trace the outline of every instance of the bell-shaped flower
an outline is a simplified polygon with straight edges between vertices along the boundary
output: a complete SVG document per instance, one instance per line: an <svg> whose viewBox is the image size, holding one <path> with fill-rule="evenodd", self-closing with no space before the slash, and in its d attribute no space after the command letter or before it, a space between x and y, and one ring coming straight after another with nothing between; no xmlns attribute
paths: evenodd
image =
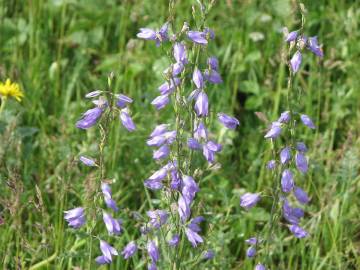
<svg viewBox="0 0 360 270"><path fill-rule="evenodd" d="M196 31L188 31L187 36L191 41L197 44L204 45L206 45L208 42L206 38L206 34L204 32Z"/></svg>
<svg viewBox="0 0 360 270"><path fill-rule="evenodd" d="M302 60L302 56L300 51L297 51L293 56L290 61L290 65L293 73L295 73L299 70Z"/></svg>
<svg viewBox="0 0 360 270"><path fill-rule="evenodd" d="M281 181L281 183L282 191L288 193L292 190L294 186L293 175L291 171L287 169L285 169L282 174Z"/></svg>
<svg viewBox="0 0 360 270"><path fill-rule="evenodd" d="M234 117L228 115L224 113L218 113L218 118L219 122L223 124L226 128L233 129L234 129L240 124L238 120Z"/></svg>
<svg viewBox="0 0 360 270"><path fill-rule="evenodd" d="M128 243L122 251L121 254L123 255L124 259L127 259L131 257L135 254L137 250L137 246L135 242L133 241L132 241Z"/></svg>
<svg viewBox="0 0 360 270"><path fill-rule="evenodd" d="M87 129L95 125L101 116L103 112L103 109L99 107L96 107L87 111L83 114L81 119L76 123L76 127L82 129Z"/></svg>
<svg viewBox="0 0 360 270"><path fill-rule="evenodd" d="M261 198L259 194L257 193L246 193L240 197L240 206L248 210L253 207L259 202Z"/></svg>
<svg viewBox="0 0 360 270"><path fill-rule="evenodd" d="M131 132L135 130L136 128L136 127L132 119L129 114L127 109L125 108L120 111L120 119L122 123L122 124L127 130Z"/></svg>
<svg viewBox="0 0 360 270"><path fill-rule="evenodd" d="M198 117L204 117L208 115L208 97L204 91L202 91L198 94L195 105L195 110Z"/></svg>
<svg viewBox="0 0 360 270"><path fill-rule="evenodd" d="M73 209L65 211L64 210L65 215L64 216L65 220L67 221L69 226L75 229L77 229L84 225L86 221L85 216L84 208L80 207L78 207Z"/></svg>
<svg viewBox="0 0 360 270"><path fill-rule="evenodd" d="M103 220L107 229L109 234L118 235L121 233L121 226L122 222L119 218L119 220L115 219L109 214L104 211L103 214Z"/></svg>

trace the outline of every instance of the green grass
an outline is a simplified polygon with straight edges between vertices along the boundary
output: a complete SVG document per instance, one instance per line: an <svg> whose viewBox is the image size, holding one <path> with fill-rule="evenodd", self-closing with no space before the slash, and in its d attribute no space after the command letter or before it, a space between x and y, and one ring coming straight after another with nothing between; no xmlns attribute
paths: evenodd
<svg viewBox="0 0 360 270"><path fill-rule="evenodd" d="M139 209L143 211L157 201L149 201L142 183L156 166L144 141L156 122L170 118L170 110L160 114L150 105L162 80L161 73L167 60L153 44L136 39L137 29L144 26L159 27L168 17L168 1L64 0L35 1L1 0L0 5L0 81L9 77L20 83L26 95L22 103L9 102L0 120L0 211L5 224L0 225L0 262L4 269L27 269L43 261L37 269L88 269L86 243L64 225L63 211L88 200L92 182L91 171L76 164L78 153L95 153L97 133L93 130L83 132L76 129L74 124L84 110L89 107L82 96L91 90L105 87L108 73L114 70L117 91L127 94L135 100L132 109L138 132L130 135L120 127L113 127L107 151L107 174L115 179L114 196L123 209L124 216ZM270 250L274 259L272 269L334 270L360 269L360 230L359 221L360 199L360 44L360 5L358 1L329 0L325 1L304 1L308 11L306 31L309 35L317 35L324 46L325 57L322 61L309 54L305 55L302 71L295 82L295 89L301 93L299 108L316 120L317 129L315 133L303 130L302 139L310 145L311 170L302 183L312 198L305 218L310 237L300 241L290 236L286 228L279 228ZM213 131L226 144L220 158L222 169L206 176L199 198L206 213L211 219L209 239L218 255L213 261L203 265L204 269L253 269L254 262L244 259L246 247L244 240L253 235L268 218L268 212L259 207L249 212L242 211L239 206L239 194L246 190L259 191L271 188L272 180L264 169L269 147L263 136L266 125L256 117L255 112L262 112L272 121L285 107L287 71L281 60L283 49L281 26L293 28L299 24L294 12L293 1L280 0L268 1L229 1L219 1L206 22L216 31L216 40L208 49L219 58L224 83L211 90L210 101L215 111L223 111L236 115L242 124L235 133L226 133L217 125ZM175 17L179 29L185 20L191 22L191 7L196 1L185 0L177 4ZM136 229L130 228L115 244L120 248L131 238ZM134 269L120 258L109 269ZM268 202L260 204L269 210ZM256 35L264 38L255 42ZM134 260L140 263L141 255Z"/></svg>

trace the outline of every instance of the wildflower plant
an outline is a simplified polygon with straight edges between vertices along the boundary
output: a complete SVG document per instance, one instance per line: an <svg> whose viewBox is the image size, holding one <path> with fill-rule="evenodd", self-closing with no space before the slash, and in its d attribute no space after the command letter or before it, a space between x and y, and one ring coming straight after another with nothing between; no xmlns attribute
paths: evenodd
<svg viewBox="0 0 360 270"><path fill-rule="evenodd" d="M153 42L169 60L169 67L163 72L164 82L158 88L159 95L150 102L159 111L168 106L172 106L174 117L167 123L157 123L148 137L146 144L153 149L153 158L158 167L144 182L145 188L149 190L149 196L153 195L161 201L156 209L150 202L152 209L147 211L141 231L141 236L127 245L123 252L126 256L129 245L145 251L148 269L183 269L187 265L196 265L201 262L211 259L216 255L202 235L203 228L207 220L200 212L196 199L197 193L201 192L201 179L206 170L217 168L216 156L222 149L222 145L218 143L208 129L211 117L214 113L211 109L208 96L212 85L222 83L217 57L208 55L208 48L215 37L214 31L206 26L206 17L213 5L213 0L206 3L199 2L199 7L193 7L193 18L196 23L192 26L185 22L178 32L174 24L174 11L175 1L170 1L169 8L170 15L169 20L158 29L141 28L136 37ZM224 113L218 113L218 119L221 124L230 129L234 129L240 124L237 119ZM200 164L208 164L202 168L194 166L195 160L201 159Z"/></svg>
<svg viewBox="0 0 360 270"><path fill-rule="evenodd" d="M116 242L115 238L122 233L122 221L119 217L119 208L113 197L111 188L112 180L108 180L105 168L105 149L112 125L117 122L121 122L123 127L130 132L134 131L136 127L131 117L129 105L133 102L132 99L122 94L115 93L112 84L115 75L111 73L108 78L108 90L98 90L88 93L85 97L91 100L92 108L86 111L76 123L76 127L85 131L91 128L97 128L99 132L98 149L97 157L93 157L81 155L78 161L84 166L89 167L96 172L95 188L91 193L92 197L89 204L84 206L75 206L75 208L65 211L64 217L69 227L79 230L85 228L85 233L88 237L87 241L88 247L89 262L88 265L91 266L93 261L93 239L97 239L101 253L94 260L99 264L108 264L112 262L114 256L118 256L119 253L114 246ZM126 257L131 256L134 247L130 245L125 251ZM94 233L98 231L104 231L106 228L107 236L102 233L99 236ZM102 229L98 228L102 226Z"/></svg>
<svg viewBox="0 0 360 270"><path fill-rule="evenodd" d="M15 101L21 102L21 101L24 96L23 92L20 87L18 83L12 82L9 78L3 83L4 82L0 82L0 99L1 103L0 108L0 116L4 109L8 98L12 97L13 98L17 100Z"/></svg>
<svg viewBox="0 0 360 270"><path fill-rule="evenodd" d="M304 33L305 17L306 11L304 5L299 3L298 7L301 14L301 25L300 29L289 33L285 28L285 41L288 45L287 63L289 74L287 88L287 110L282 113L276 121L272 122L264 137L270 142L271 146L272 159L268 161L266 166L274 181L272 190L269 197L273 200L270 215L269 221L261 232L246 241L249 246L246 254L248 258L256 258L257 263L255 269L266 269L265 262L269 268L271 264L271 253L270 246L277 227L287 227L291 234L295 237L301 239L309 235L302 222L304 215L303 207L309 203L310 199L307 193L300 186L304 183L306 174L309 169L308 159L306 155L308 149L304 142L301 141L301 132L303 132L303 127L313 130L316 126L309 116L300 112L301 108L298 104L300 98L298 92L294 90L294 81L300 70L303 55L308 51L312 53L317 57L323 57L323 52L317 41L317 37L307 37ZM247 210L256 205L263 196L260 194L245 193L241 198L240 205Z"/></svg>

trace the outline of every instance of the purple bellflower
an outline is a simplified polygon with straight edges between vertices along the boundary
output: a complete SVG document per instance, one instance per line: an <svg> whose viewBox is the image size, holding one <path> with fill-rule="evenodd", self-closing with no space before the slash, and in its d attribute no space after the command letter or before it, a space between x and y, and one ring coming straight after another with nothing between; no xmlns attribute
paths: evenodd
<svg viewBox="0 0 360 270"><path fill-rule="evenodd" d="M127 259L131 257L135 254L137 250L137 246L135 242L133 241L132 241L128 243L122 251L121 254L123 255L124 259Z"/></svg>
<svg viewBox="0 0 360 270"><path fill-rule="evenodd" d="M240 201L240 206L248 210L253 207L258 203L261 198L259 194L257 193L245 193L245 194L241 196Z"/></svg>
<svg viewBox="0 0 360 270"><path fill-rule="evenodd" d="M103 214L103 220L107 229L109 234L118 235L121 233L121 226L122 222L120 219L118 220L115 219L109 214L104 211Z"/></svg>
<svg viewBox="0 0 360 270"><path fill-rule="evenodd" d="M102 240L100 240L100 247L102 254L103 255L96 258L96 262L99 264L107 264L112 262L112 255L117 256L118 254L118 253L115 248L114 248L111 246L106 242Z"/></svg>
<svg viewBox="0 0 360 270"><path fill-rule="evenodd" d="M201 236L196 232L195 232L189 228L186 228L185 231L186 236L189 241L193 247L198 247L196 246L200 243L203 243L203 240Z"/></svg>
<svg viewBox="0 0 360 270"><path fill-rule="evenodd" d="M286 147L282 149L280 153L280 158L281 164L285 164L289 162L291 158L291 154L290 147Z"/></svg>
<svg viewBox="0 0 360 270"><path fill-rule="evenodd" d="M117 99L116 106L118 106L120 108L125 108L128 103L132 103L134 101L131 98L122 94L118 94L116 95Z"/></svg>
<svg viewBox="0 0 360 270"><path fill-rule="evenodd" d="M79 160L85 165L91 167L92 167L96 166L96 162L91 158L83 156L80 156Z"/></svg>
<svg viewBox="0 0 360 270"><path fill-rule="evenodd" d="M297 169L302 173L306 173L308 170L308 163L306 157L301 152L297 152L295 156L295 161Z"/></svg>
<svg viewBox="0 0 360 270"><path fill-rule="evenodd" d="M150 219L150 222L149 222L152 227L157 229L161 226L167 222L168 217L168 213L164 210L155 210L153 211L147 211L147 214Z"/></svg>
<svg viewBox="0 0 360 270"><path fill-rule="evenodd" d="M310 117L304 114L303 113L300 117L301 120L304 125L312 129L315 129L316 128L313 122L310 118Z"/></svg>
<svg viewBox="0 0 360 270"><path fill-rule="evenodd" d="M195 110L198 117L204 117L208 115L208 97L204 91L202 91L198 94L195 105Z"/></svg>
<svg viewBox="0 0 360 270"><path fill-rule="evenodd" d="M269 139L274 139L280 136L282 130L281 128L281 124L278 122L273 122L271 125L271 127L269 131L268 131L264 137L264 138Z"/></svg>
<svg viewBox="0 0 360 270"><path fill-rule="evenodd" d="M294 186L293 175L291 171L287 169L285 169L282 174L281 181L282 191L288 193L292 190Z"/></svg>
<svg viewBox="0 0 360 270"><path fill-rule="evenodd" d="M196 67L193 73L193 75L192 79L194 83L198 90L199 89L203 89L204 87L204 82L202 74L200 70Z"/></svg>
<svg viewBox="0 0 360 270"><path fill-rule="evenodd" d="M228 115L224 113L218 113L218 118L219 122L223 124L226 128L233 129L234 129L240 124L238 120L235 118Z"/></svg>
<svg viewBox="0 0 360 270"><path fill-rule="evenodd" d="M256 248L254 246L250 246L247 250L246 255L248 258L253 258L256 254Z"/></svg>
<svg viewBox="0 0 360 270"><path fill-rule="evenodd" d="M167 94L163 95L161 95L155 98L151 103L151 104L155 106L157 110L159 110L163 108L168 104L170 100Z"/></svg>
<svg viewBox="0 0 360 270"><path fill-rule="evenodd" d="M168 242L169 246L174 247L175 247L179 244L180 240L180 236L177 234L173 235L172 237Z"/></svg>
<svg viewBox="0 0 360 270"><path fill-rule="evenodd" d="M291 68L293 73L295 73L299 70L302 60L302 56L300 51L297 51L293 56L290 61Z"/></svg>
<svg viewBox="0 0 360 270"><path fill-rule="evenodd" d="M155 243L154 241L149 241L147 244L147 251L152 261L152 262L156 263L159 259L160 255L159 254L158 248Z"/></svg>
<svg viewBox="0 0 360 270"><path fill-rule="evenodd" d="M304 190L299 187L295 187L294 190L294 194L299 203L303 204L307 204L310 200L307 194Z"/></svg>
<svg viewBox="0 0 360 270"><path fill-rule="evenodd" d="M103 112L103 109L98 107L96 107L87 111L83 114L81 119L76 123L76 127L82 129L87 129L95 125L101 116Z"/></svg>
<svg viewBox="0 0 360 270"><path fill-rule="evenodd" d="M193 42L197 44L204 45L206 45L208 42L206 38L206 34L204 32L194 31L190 31L187 33L187 37Z"/></svg>
<svg viewBox="0 0 360 270"><path fill-rule="evenodd" d="M122 124L127 130L131 132L135 130L136 128L136 127L132 119L128 113L128 111L125 107L125 109L122 109L120 113L120 119L122 123Z"/></svg>
<svg viewBox="0 0 360 270"><path fill-rule="evenodd" d="M84 225L86 221L85 217L84 208L80 207L79 207L66 211L64 211L65 215L64 216L65 220L67 221L69 226L75 229L77 229Z"/></svg>
<svg viewBox="0 0 360 270"><path fill-rule="evenodd" d="M297 225L290 225L289 228L289 230L293 233L296 238L300 238L300 239L308 236L308 234L304 229Z"/></svg>

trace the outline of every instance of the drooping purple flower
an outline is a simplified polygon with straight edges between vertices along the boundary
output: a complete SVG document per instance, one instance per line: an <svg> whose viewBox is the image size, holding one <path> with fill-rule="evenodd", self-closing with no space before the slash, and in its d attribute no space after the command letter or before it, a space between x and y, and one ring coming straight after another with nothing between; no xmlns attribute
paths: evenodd
<svg viewBox="0 0 360 270"><path fill-rule="evenodd" d="M285 40L286 42L290 42L295 41L298 35L298 31L294 31L290 32L286 37Z"/></svg>
<svg viewBox="0 0 360 270"><path fill-rule="evenodd" d="M175 77L170 80L170 82L166 82L161 85L158 89L161 94L161 95L170 94L171 94L180 83L181 82L179 78Z"/></svg>
<svg viewBox="0 0 360 270"><path fill-rule="evenodd" d="M197 99L198 94L201 92L201 89L196 89L192 91L188 97L188 99L187 99L189 102L195 99Z"/></svg>
<svg viewBox="0 0 360 270"><path fill-rule="evenodd" d="M207 140L208 136L208 132L203 122L201 120L198 126L194 132L194 137L198 140L200 140L202 138L206 140Z"/></svg>
<svg viewBox="0 0 360 270"><path fill-rule="evenodd" d="M226 128L233 129L234 129L240 124L238 120L234 117L228 115L224 113L218 113L218 118L219 122L223 124Z"/></svg>
<svg viewBox="0 0 360 270"><path fill-rule="evenodd" d="M174 190L179 190L181 186L182 182L182 179L179 172L175 169L171 171L171 179L172 179L170 184L170 188Z"/></svg>
<svg viewBox="0 0 360 270"><path fill-rule="evenodd" d="M286 147L282 149L280 153L280 158L281 164L285 164L289 162L291 158L291 152L290 147Z"/></svg>
<svg viewBox="0 0 360 270"><path fill-rule="evenodd" d="M199 89L203 89L204 85L204 82L202 74L200 70L196 67L195 68L193 74L193 75L192 79L194 83L198 90Z"/></svg>
<svg viewBox="0 0 360 270"><path fill-rule="evenodd" d="M253 258L256 254L256 248L254 246L250 246L247 250L246 255L248 258Z"/></svg>
<svg viewBox="0 0 360 270"><path fill-rule="evenodd" d="M102 240L100 240L100 247L102 254L103 255L96 258L96 262L99 264L104 264L111 263L112 261L112 255L117 256L118 254L117 250L111 246L106 242Z"/></svg>
<svg viewBox="0 0 360 270"><path fill-rule="evenodd" d="M291 171L287 169L285 169L282 174L281 181L282 191L287 193L291 191L292 190L294 186L293 175Z"/></svg>
<svg viewBox="0 0 360 270"><path fill-rule="evenodd" d="M142 39L149 40L156 40L156 31L152 30L154 29L146 28L140 28L140 32L137 35L137 37Z"/></svg>
<svg viewBox="0 0 360 270"><path fill-rule="evenodd" d="M247 242L245 243L252 245L256 245L258 241L256 237L252 237L244 241Z"/></svg>
<svg viewBox="0 0 360 270"><path fill-rule="evenodd" d="M136 127L132 119L128 113L128 111L125 107L125 109L122 109L120 113L120 119L122 123L122 124L127 130L131 132L135 130L136 128Z"/></svg>
<svg viewBox="0 0 360 270"><path fill-rule="evenodd" d="M206 144L206 146L210 151L215 152L220 152L222 149L222 145L215 142L211 140L209 140Z"/></svg>
<svg viewBox="0 0 360 270"><path fill-rule="evenodd" d="M169 124L159 124L161 125L157 125L150 135L150 138L161 135L162 134L167 131L168 125Z"/></svg>
<svg viewBox="0 0 360 270"><path fill-rule="evenodd" d="M307 204L310 200L307 194L304 190L299 187L296 186L294 189L294 194L299 203L303 204Z"/></svg>
<svg viewBox="0 0 360 270"><path fill-rule="evenodd" d="M256 205L261 198L259 194L257 193L246 193L242 195L240 199L240 206L248 210Z"/></svg>
<svg viewBox="0 0 360 270"><path fill-rule="evenodd" d="M158 190L162 188L163 186L162 181L157 179L148 179L144 181L144 183L145 187L146 187L152 190Z"/></svg>
<svg viewBox="0 0 360 270"><path fill-rule="evenodd" d="M164 210L155 210L153 211L147 211L147 214L150 219L150 225L154 228L159 228L167 222L168 217L168 213Z"/></svg>
<svg viewBox="0 0 360 270"><path fill-rule="evenodd" d="M151 137L151 138L147 140L147 145L150 146L154 146L159 147L165 143L166 139L164 135L164 132L163 134L153 137Z"/></svg>
<svg viewBox="0 0 360 270"><path fill-rule="evenodd" d="M290 61L291 68L293 73L295 73L299 70L302 60L302 56L300 51L297 51L293 56Z"/></svg>
<svg viewBox="0 0 360 270"><path fill-rule="evenodd" d="M308 236L308 231L307 233L304 229L297 225L290 225L289 227L290 231L294 234L295 237L300 239Z"/></svg>
<svg viewBox="0 0 360 270"><path fill-rule="evenodd" d="M103 109L98 107L96 107L87 111L83 114L81 119L76 123L76 127L82 129L87 129L95 125L101 116L103 112Z"/></svg>
<svg viewBox="0 0 360 270"><path fill-rule="evenodd" d="M163 159L167 158L170 152L170 150L168 146L169 145L162 145L159 149L153 152L153 158L156 160Z"/></svg>
<svg viewBox="0 0 360 270"><path fill-rule="evenodd" d="M187 237L187 238L193 247L198 247L196 246L200 243L203 243L203 240L201 236L196 232L195 232L189 228L187 228L185 229L185 233Z"/></svg>
<svg viewBox="0 0 360 270"><path fill-rule="evenodd" d="M204 145L203 146L203 155L208 162L210 163L214 163L215 159L215 152L211 151L207 146L206 144Z"/></svg>
<svg viewBox="0 0 360 270"><path fill-rule="evenodd" d="M177 234L173 235L172 237L168 242L169 246L174 247L175 247L179 244L180 238L181 237Z"/></svg>
<svg viewBox="0 0 360 270"><path fill-rule="evenodd" d="M135 254L137 250L137 246L135 242L133 241L132 241L128 243L122 251L121 254L123 255L124 259L127 259L131 257Z"/></svg>
<svg viewBox="0 0 360 270"><path fill-rule="evenodd" d="M178 201L178 210L179 216L183 224L184 223L185 223L188 218L189 218L191 213L190 206L186 199L184 196L180 195Z"/></svg>
<svg viewBox="0 0 360 270"><path fill-rule="evenodd" d="M190 40L195 43L203 45L206 45L208 42L206 38L206 34L204 32L194 31L188 31L187 35Z"/></svg>
<svg viewBox="0 0 360 270"><path fill-rule="evenodd" d="M271 127L269 131L268 131L264 137L264 138L269 139L269 138L274 139L280 136L282 130L281 128L281 124L278 122L273 122L271 125Z"/></svg>
<svg viewBox="0 0 360 270"><path fill-rule="evenodd" d="M154 180L158 180L161 181L166 177L167 173L167 169L163 167L164 168L161 168L152 174L148 179Z"/></svg>
<svg viewBox="0 0 360 270"><path fill-rule="evenodd" d="M200 191L199 187L193 178L189 176L185 175L184 174L182 178L183 182L182 194L186 200L186 202L190 205L194 198L196 193Z"/></svg>
<svg viewBox="0 0 360 270"><path fill-rule="evenodd" d="M159 110L163 108L168 104L170 100L167 94L163 95L161 95L155 98L151 103L151 104L155 106L157 110Z"/></svg>
<svg viewBox="0 0 360 270"><path fill-rule="evenodd" d="M195 110L198 117L204 117L208 115L208 97L204 91L202 91L198 94L195 105Z"/></svg>
<svg viewBox="0 0 360 270"><path fill-rule="evenodd" d="M203 147L202 146L195 138L189 138L187 142L187 145L190 149L195 150L199 150Z"/></svg>
<svg viewBox="0 0 360 270"><path fill-rule="evenodd" d="M177 134L176 130L172 130L174 131L170 131L166 132L163 134L165 138L167 144L170 145L175 141Z"/></svg>
<svg viewBox="0 0 360 270"><path fill-rule="evenodd" d="M110 197L106 195L104 195L104 201L107 207L108 207L112 209L113 209L113 211L117 212L118 210L118 208L115 201Z"/></svg>
<svg viewBox="0 0 360 270"><path fill-rule="evenodd" d="M190 222L188 226L192 231L196 232L200 232L201 230L200 226L199 228L199 223L205 221L205 218L201 216L200 216L193 218Z"/></svg>
<svg viewBox="0 0 360 270"><path fill-rule="evenodd" d="M263 264L259 263L258 263L255 268L255 270L266 270L265 266Z"/></svg>
<svg viewBox="0 0 360 270"><path fill-rule="evenodd" d="M323 57L323 53L322 48L318 45L318 41L316 36L312 37L310 37L308 41L308 46L306 47L316 55L319 57Z"/></svg>
<svg viewBox="0 0 360 270"><path fill-rule="evenodd" d="M310 118L310 117L304 114L301 114L300 117L303 124L308 127L312 129L315 129L316 128L313 122Z"/></svg>
<svg viewBox="0 0 360 270"><path fill-rule="evenodd" d="M270 160L267 164L267 169L272 170L276 167L276 161L274 160Z"/></svg>
<svg viewBox="0 0 360 270"><path fill-rule="evenodd" d="M208 60L208 64L212 70L213 70L217 71L219 68L219 63L217 58L213 56L211 57L209 57Z"/></svg>
<svg viewBox="0 0 360 270"><path fill-rule="evenodd" d="M104 211L103 214L103 220L107 229L109 234L119 235L121 232L121 227L122 221L120 220L115 219L109 214Z"/></svg>
<svg viewBox="0 0 360 270"><path fill-rule="evenodd" d="M306 173L308 170L308 163L306 158L305 155L300 152L298 152L295 157L295 161L297 169L302 173Z"/></svg>
<svg viewBox="0 0 360 270"><path fill-rule="evenodd" d="M170 67L166 69L163 73L166 75L168 74L172 74L173 77L178 76L184 69L185 68L183 64L181 62L179 63L175 63L170 65Z"/></svg>
<svg viewBox="0 0 360 270"><path fill-rule="evenodd" d="M204 78L209 82L213 84L219 84L223 82L221 75L215 70L205 70L204 74Z"/></svg>
<svg viewBox="0 0 360 270"><path fill-rule="evenodd" d="M152 261L152 262L156 263L159 259L160 255L159 254L158 248L155 243L155 242L150 240L147 244L147 250L148 254L150 257Z"/></svg>
<svg viewBox="0 0 360 270"><path fill-rule="evenodd" d="M69 226L75 229L77 229L84 225L86 221L84 210L84 208L80 207L78 207L73 209L65 211L63 212L65 213L64 218L68 223Z"/></svg>
<svg viewBox="0 0 360 270"><path fill-rule="evenodd" d="M300 208L295 207L295 208L292 209L292 214L299 219L303 218L304 216L304 211Z"/></svg>
<svg viewBox="0 0 360 270"><path fill-rule="evenodd" d="M102 183L101 186L102 192L104 196L104 199L106 206L112 209L116 212L118 211L118 208L115 201L112 199L110 186L106 183Z"/></svg>
<svg viewBox="0 0 360 270"><path fill-rule="evenodd" d="M282 208L283 212L283 216L289 223L294 224L298 224L301 217L296 214L298 214L295 208L291 207L287 199L285 199L283 203L283 207Z"/></svg>
<svg viewBox="0 0 360 270"><path fill-rule="evenodd" d="M125 108L128 103L132 103L134 101L131 98L122 94L117 94L116 96L117 100L116 105L120 108Z"/></svg>
<svg viewBox="0 0 360 270"><path fill-rule="evenodd" d="M79 160L85 165L91 167L96 166L96 162L91 158L83 156L80 156Z"/></svg>
<svg viewBox="0 0 360 270"><path fill-rule="evenodd" d="M203 257L204 260L210 260L214 258L215 256L215 252L212 250L208 250L204 252Z"/></svg>
<svg viewBox="0 0 360 270"><path fill-rule="evenodd" d="M90 92L84 96L86 97L84 98L93 98L99 96L101 94L102 94L103 91L99 90L95 90L95 91Z"/></svg>
<svg viewBox="0 0 360 270"><path fill-rule="evenodd" d="M297 151L301 152L302 153L306 153L308 150L306 146L303 142L297 142L296 147Z"/></svg>
<svg viewBox="0 0 360 270"><path fill-rule="evenodd" d="M175 59L177 63L182 63L184 65L188 63L186 52L186 48L185 48L184 44L180 43L175 43L173 50L173 54Z"/></svg>
<svg viewBox="0 0 360 270"><path fill-rule="evenodd" d="M277 121L277 122L286 124L287 123L289 122L291 118L290 113L290 111L284 111L286 112L282 112L278 120Z"/></svg>
<svg viewBox="0 0 360 270"><path fill-rule="evenodd" d="M160 30L156 32L155 30L148 28L140 28L140 32L137 35L137 37L143 39L148 40L152 40L156 41L156 46L159 46L161 42L168 40L168 23L165 23L160 29Z"/></svg>

